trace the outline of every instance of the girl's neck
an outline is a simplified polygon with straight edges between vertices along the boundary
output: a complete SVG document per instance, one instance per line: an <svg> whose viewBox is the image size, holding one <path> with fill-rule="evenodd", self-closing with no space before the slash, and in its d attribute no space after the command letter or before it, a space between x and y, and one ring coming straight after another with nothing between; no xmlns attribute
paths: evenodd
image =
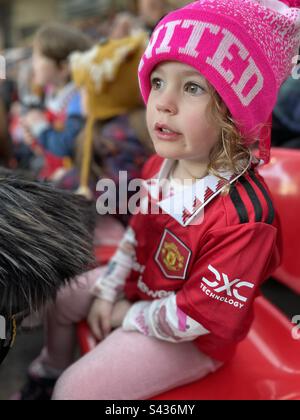
<svg viewBox="0 0 300 420"><path fill-rule="evenodd" d="M181 160L177 160L172 173L172 177L181 181L188 180L192 180L194 183L198 180L203 178L208 175L208 162L191 161Z"/></svg>

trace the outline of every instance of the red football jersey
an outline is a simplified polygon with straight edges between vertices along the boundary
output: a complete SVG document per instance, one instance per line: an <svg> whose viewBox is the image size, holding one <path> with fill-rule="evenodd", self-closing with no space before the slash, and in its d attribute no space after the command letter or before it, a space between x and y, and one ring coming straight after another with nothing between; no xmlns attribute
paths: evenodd
<svg viewBox="0 0 300 420"><path fill-rule="evenodd" d="M211 333L195 339L195 343L201 351L218 360L226 361L232 356L238 342L246 336L253 320L253 301L259 294L260 285L279 267L281 256L281 238L279 221L273 206L269 191L263 179L258 173L256 167L252 165L248 171L237 179L231 179L232 184L229 194L223 195L219 193L223 184L217 177L207 177L208 183L200 194L189 198L190 204L175 196L157 203L160 208L164 210L162 214L138 214L132 217L130 225L134 231L137 244L135 265L125 283L125 294L130 301L162 299L172 292L176 292L176 302L179 309L206 328ZM167 161L155 155L144 165L143 180L154 179L162 175L168 165ZM201 208L202 216L199 223L194 223L193 215L199 212Z"/></svg>

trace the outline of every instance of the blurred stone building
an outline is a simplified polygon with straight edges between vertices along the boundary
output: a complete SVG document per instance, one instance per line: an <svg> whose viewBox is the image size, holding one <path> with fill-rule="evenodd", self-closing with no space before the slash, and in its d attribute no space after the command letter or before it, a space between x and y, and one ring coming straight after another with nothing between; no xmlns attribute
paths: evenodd
<svg viewBox="0 0 300 420"><path fill-rule="evenodd" d="M76 22L86 19L95 18L105 20L107 16L120 10L125 10L136 11L136 0L0 0L0 49L26 45L38 27L43 23L55 20L59 21Z"/></svg>

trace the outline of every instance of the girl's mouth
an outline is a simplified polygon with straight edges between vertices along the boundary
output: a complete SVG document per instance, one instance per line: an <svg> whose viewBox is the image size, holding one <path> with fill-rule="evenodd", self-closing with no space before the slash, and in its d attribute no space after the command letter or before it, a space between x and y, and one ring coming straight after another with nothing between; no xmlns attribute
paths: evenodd
<svg viewBox="0 0 300 420"><path fill-rule="evenodd" d="M181 134L174 131L164 124L159 124L159 123L155 125L155 133L156 135L160 140L173 141L177 140L181 135Z"/></svg>

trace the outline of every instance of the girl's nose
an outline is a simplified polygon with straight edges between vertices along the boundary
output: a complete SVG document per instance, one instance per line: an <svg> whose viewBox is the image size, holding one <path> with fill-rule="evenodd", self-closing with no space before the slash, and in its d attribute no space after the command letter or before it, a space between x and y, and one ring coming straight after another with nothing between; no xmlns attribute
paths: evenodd
<svg viewBox="0 0 300 420"><path fill-rule="evenodd" d="M171 114L176 114L178 111L177 105L175 100L168 95L164 94L166 95L161 95L161 96L158 100L156 107L156 109L160 112Z"/></svg>

